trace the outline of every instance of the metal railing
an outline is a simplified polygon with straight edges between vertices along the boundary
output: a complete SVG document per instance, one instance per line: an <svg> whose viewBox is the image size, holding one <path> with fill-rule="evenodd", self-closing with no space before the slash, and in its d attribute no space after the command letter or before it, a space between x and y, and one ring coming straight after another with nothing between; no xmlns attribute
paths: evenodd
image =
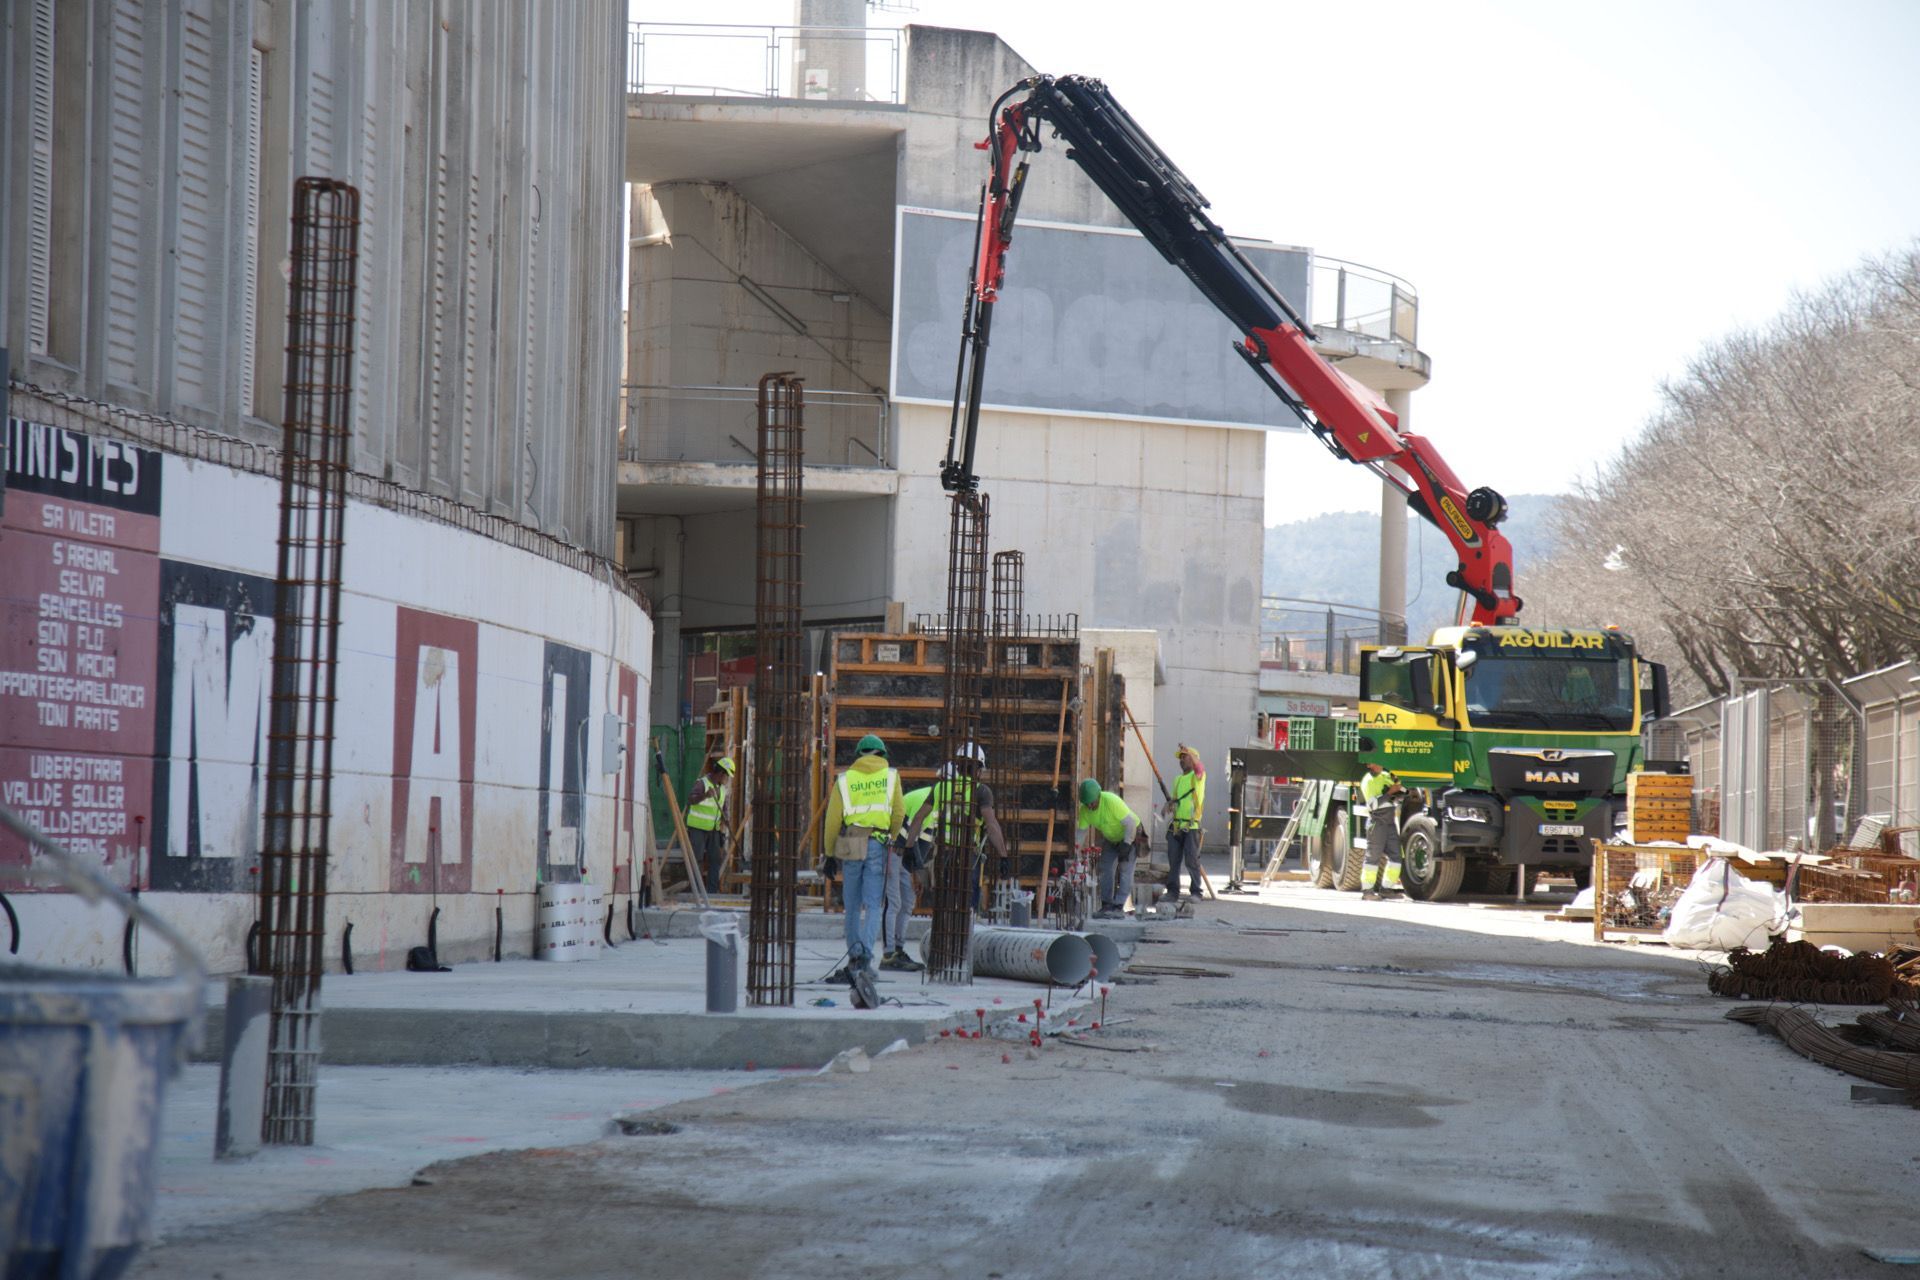
<svg viewBox="0 0 1920 1280"><path fill-rule="evenodd" d="M621 460L639 462L756 463L757 387L739 386L629 384L625 389L627 409L618 447ZM804 388L806 466L890 468L888 401L878 393L825 390Z"/></svg>
<svg viewBox="0 0 1920 1280"><path fill-rule="evenodd" d="M901 103L903 32L887 28L702 24L631 23L628 30L627 87L628 93L763 97L812 101Z"/></svg>
<svg viewBox="0 0 1920 1280"><path fill-rule="evenodd" d="M1412 284L1389 273L1357 264L1315 255L1311 261L1312 278L1310 319L1316 328L1324 327L1417 347L1418 298Z"/></svg>

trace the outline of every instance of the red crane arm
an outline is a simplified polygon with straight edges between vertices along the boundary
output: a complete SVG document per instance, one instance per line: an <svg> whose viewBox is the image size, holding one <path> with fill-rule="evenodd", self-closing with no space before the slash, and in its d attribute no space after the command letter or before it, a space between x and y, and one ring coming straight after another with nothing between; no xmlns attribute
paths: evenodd
<svg viewBox="0 0 1920 1280"><path fill-rule="evenodd" d="M1180 269L1244 336L1237 349L1273 391L1335 455L1367 467L1407 494L1409 505L1446 535L1460 561L1445 580L1471 597L1474 624L1507 622L1523 605L1513 593L1511 545L1496 527L1506 513L1505 501L1490 488L1467 490L1427 438L1401 430L1387 406L1313 350L1313 329L1204 212L1209 204L1096 79L1035 76L1013 87L993 105L988 138L975 146L989 153L990 169L982 193L947 457L941 473L944 487L967 492L977 485L973 462L992 313L1000 293L1030 153L1040 150L1039 126L1044 121L1069 143L1069 154L1168 262Z"/></svg>

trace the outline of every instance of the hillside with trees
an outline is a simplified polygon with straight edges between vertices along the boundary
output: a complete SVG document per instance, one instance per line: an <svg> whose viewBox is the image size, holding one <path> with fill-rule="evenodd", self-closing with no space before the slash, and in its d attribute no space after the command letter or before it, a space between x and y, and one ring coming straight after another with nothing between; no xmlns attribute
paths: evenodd
<svg viewBox="0 0 1920 1280"><path fill-rule="evenodd" d="M1372 608L1377 606L1379 563L1379 515L1375 512L1337 512L1265 528L1263 589L1267 595L1340 602ZM1452 623L1459 594L1444 585L1444 576L1457 562L1443 534L1418 517L1410 518L1407 558L1409 636L1424 638L1434 627ZM1515 547L1516 580L1525 596L1532 568L1548 555L1556 505L1564 500L1556 495L1518 495L1509 497L1510 515L1501 527Z"/></svg>

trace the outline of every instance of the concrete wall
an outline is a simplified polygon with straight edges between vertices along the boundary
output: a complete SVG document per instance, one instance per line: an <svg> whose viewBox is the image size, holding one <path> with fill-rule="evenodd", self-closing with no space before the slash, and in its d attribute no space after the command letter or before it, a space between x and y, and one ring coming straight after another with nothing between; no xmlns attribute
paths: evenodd
<svg viewBox="0 0 1920 1280"><path fill-rule="evenodd" d="M628 381L662 386L753 386L767 372L792 371L805 378L810 389L885 392L890 338L890 319L744 197L722 183L663 183L634 191Z"/></svg>
<svg viewBox="0 0 1920 1280"><path fill-rule="evenodd" d="M421 0L177 0L25 0L6 6L0 37L10 127L0 142L0 345L11 348L15 374L38 384L268 442L280 422L291 189L299 176L341 177L361 191L354 467L531 525L604 556L611 545L620 262L624 6L608 0L539 5Z"/></svg>
<svg viewBox="0 0 1920 1280"><path fill-rule="evenodd" d="M645 747L652 625L637 603L602 579L464 530L354 500L347 510L326 953L334 966L349 923L358 968L399 967L438 905L441 957L475 959L491 949L496 904L505 910L505 951L530 953L537 883L582 879L624 891L628 860L647 848ZM216 970L238 970L257 905L279 492L272 477L41 427L63 469L32 468L33 451L16 452L0 548L0 791L11 808L95 858L125 885L138 873L148 904L188 930ZM120 920L57 890L14 841L0 842L0 883L21 916L23 961L111 969L120 965ZM624 721L622 768L607 773L607 715ZM143 972L157 971L162 948L149 940Z"/></svg>
<svg viewBox="0 0 1920 1280"><path fill-rule="evenodd" d="M1265 435L1259 431L993 412L983 414L977 467L992 502L991 547L1024 551L1027 607L1042 612L1079 612L1083 628L1148 628L1158 633L1166 682L1156 697L1156 756L1170 759L1174 743L1184 740L1202 751L1210 768L1252 731L1258 672L1257 650ZM936 407L905 405L898 410L903 476L894 533L895 593L909 612L944 610L948 505L934 473L945 446L947 415ZM1208 841L1224 838L1224 805L1208 806Z"/></svg>
<svg viewBox="0 0 1920 1280"><path fill-rule="evenodd" d="M978 209L980 188L987 171L987 156L972 145L988 136L987 117L995 98L1038 69L1059 72L1062 68L1035 69L992 33L915 25L908 26L904 101L911 109L899 184L899 204L970 213ZM1021 200L1020 218L1122 227L1130 225L1056 143L1031 167Z"/></svg>
<svg viewBox="0 0 1920 1280"><path fill-rule="evenodd" d="M1114 669L1124 678L1126 703L1147 742L1155 745L1156 759L1169 783L1177 766L1172 756L1178 745L1157 736L1156 710L1158 695L1156 672L1161 658L1159 633L1146 629L1082 628L1082 658L1090 667L1097 650L1106 648L1114 651ZM1140 818L1147 819L1160 800L1151 765L1130 730L1123 739L1121 780L1116 788L1113 779L1100 778L1107 790L1116 790ZM1165 835L1159 823L1151 825L1156 841Z"/></svg>

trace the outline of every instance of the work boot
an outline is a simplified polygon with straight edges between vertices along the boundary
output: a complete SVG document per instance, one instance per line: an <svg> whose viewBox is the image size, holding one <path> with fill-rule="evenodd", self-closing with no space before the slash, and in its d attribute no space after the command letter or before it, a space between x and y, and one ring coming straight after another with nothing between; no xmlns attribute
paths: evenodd
<svg viewBox="0 0 1920 1280"><path fill-rule="evenodd" d="M879 968L890 971L913 972L921 971L924 967L912 958L903 948L887 953L881 961Z"/></svg>

